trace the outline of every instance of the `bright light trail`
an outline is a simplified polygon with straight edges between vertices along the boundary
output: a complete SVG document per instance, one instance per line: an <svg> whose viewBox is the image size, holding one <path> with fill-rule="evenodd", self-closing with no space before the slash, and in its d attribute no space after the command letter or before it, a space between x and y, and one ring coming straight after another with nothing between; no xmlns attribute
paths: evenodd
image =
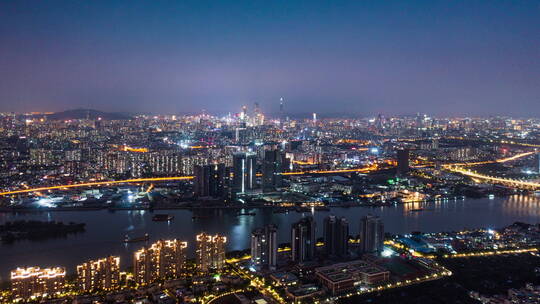
<svg viewBox="0 0 540 304"><path fill-rule="evenodd" d="M534 188L532 189L540 188L540 183L529 182L518 180L508 179L480 174L463 168L461 167L467 166L471 166L492 163L504 163L512 161L535 154L537 152L525 152L506 158L500 159L493 161L480 162L459 164L454 164L444 165L444 168L452 172L461 174L469 177L474 178L481 180L485 180L490 182L495 183L517 187L523 187L529 189Z"/></svg>
<svg viewBox="0 0 540 304"><path fill-rule="evenodd" d="M133 183L148 182L169 181L182 180L189 180L195 178L192 176L179 176L177 177L170 177L148 178L130 179L113 181L109 181L91 182L76 184L63 185L44 187L32 188L20 190L1 192L0 195L7 195L23 193L38 192L42 191L55 190L66 190L70 188L87 187L99 186L117 184Z"/></svg>
<svg viewBox="0 0 540 304"><path fill-rule="evenodd" d="M446 167L453 166L473 166L486 164L497 163L504 163L515 160L535 154L537 152L526 152L524 153L517 154L515 155L507 158L499 159L492 161L473 162L465 163L458 163L445 165Z"/></svg>
<svg viewBox="0 0 540 304"><path fill-rule="evenodd" d="M53 190L67 190L71 188L89 187L98 186L106 186L116 184L138 183L143 182L175 181L180 180L190 180L196 178L193 176L178 176L176 177L167 177L147 178L131 179L112 181L107 181L91 182L75 184L62 185L31 188L10 191L0 192L0 196L16 194L37 192ZM345 173L356 172L368 173L377 170L377 166L370 166L366 167L353 169L320 171L315 170L311 171L287 172L281 174L283 175L290 175L313 174ZM257 176L261 176L259 173Z"/></svg>
<svg viewBox="0 0 540 304"><path fill-rule="evenodd" d="M540 183L529 182L518 180L508 179L479 174L472 171L457 167L455 168L448 168L450 171L462 174L463 175L482 180L486 180L491 182L496 183L513 186L519 186L527 188L540 188Z"/></svg>

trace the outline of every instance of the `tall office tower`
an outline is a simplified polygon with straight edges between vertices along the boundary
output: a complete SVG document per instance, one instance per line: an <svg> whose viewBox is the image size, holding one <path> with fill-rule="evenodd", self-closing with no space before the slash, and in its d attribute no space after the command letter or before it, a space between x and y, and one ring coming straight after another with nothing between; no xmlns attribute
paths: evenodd
<svg viewBox="0 0 540 304"><path fill-rule="evenodd" d="M397 173L401 175L403 175L409 172L410 167L409 166L409 150L407 149L399 149L401 150L397 150Z"/></svg>
<svg viewBox="0 0 540 304"><path fill-rule="evenodd" d="M382 131L384 128L385 123L385 119L383 115L381 114L380 113L377 117L375 124L376 128L380 131Z"/></svg>
<svg viewBox="0 0 540 304"><path fill-rule="evenodd" d="M343 257L347 256L348 252L348 247L349 225L347 220L343 217L340 218L333 215L330 215L324 219L323 233L325 245L325 251L328 256L335 257Z"/></svg>
<svg viewBox="0 0 540 304"><path fill-rule="evenodd" d="M225 236L217 235L212 236L207 234L203 232L196 237L197 244L196 255L196 260L198 269L202 272L206 272L212 269L215 270L219 270L224 267L225 259L225 245L227 240Z"/></svg>
<svg viewBox="0 0 540 304"><path fill-rule="evenodd" d="M260 115L260 109L259 104L260 103L256 102L254 104L254 113L256 117L259 113Z"/></svg>
<svg viewBox="0 0 540 304"><path fill-rule="evenodd" d="M247 106L243 105L245 106L242 106L242 109L240 114L240 118L243 122L244 121L247 119Z"/></svg>
<svg viewBox="0 0 540 304"><path fill-rule="evenodd" d="M106 290L111 290L119 288L120 272L120 257L116 256L109 256L109 257L97 260L90 260L82 264L77 266L77 278L78 288L83 291Z"/></svg>
<svg viewBox="0 0 540 304"><path fill-rule="evenodd" d="M252 190L255 185L256 167L256 154L252 152L241 152L233 154L233 182L232 189L235 194L240 193L244 193L248 190Z"/></svg>
<svg viewBox="0 0 540 304"><path fill-rule="evenodd" d="M419 128L419 129L424 127L424 121L425 115L423 115L419 113L417 113L416 120L416 127Z"/></svg>
<svg viewBox="0 0 540 304"><path fill-rule="evenodd" d="M135 252L134 257L134 276L136 283L143 285L151 283L158 279L173 278L181 275L185 268L187 242L182 242L175 239L173 240L160 240L149 247L145 247L140 250Z"/></svg>
<svg viewBox="0 0 540 304"><path fill-rule="evenodd" d="M254 267L261 268L266 268L272 270L276 270L277 260L277 227L274 225L268 225L267 227L255 229L252 233L251 238L251 260Z"/></svg>
<svg viewBox="0 0 540 304"><path fill-rule="evenodd" d="M262 163L262 180L263 192L271 192L276 190L276 187L282 187L282 173L284 168L285 154L278 149L268 150L264 151L264 159Z"/></svg>
<svg viewBox="0 0 540 304"><path fill-rule="evenodd" d="M194 191L196 196L203 197L210 197L219 198L224 197L225 193L225 173L226 173L224 164L212 164L214 165L195 166L195 172Z"/></svg>
<svg viewBox="0 0 540 304"><path fill-rule="evenodd" d="M46 294L49 295L55 295L65 291L65 278L66 272L65 268L61 267L50 268L42 269L38 267L29 267L27 268L18 268L15 270L11 271L11 290L14 297L17 298L28 299L32 297L40 297Z"/></svg>
<svg viewBox="0 0 540 304"><path fill-rule="evenodd" d="M316 225L314 221L313 217L306 217L297 222L292 225L291 237L292 251L292 261L302 264L304 262L313 260L315 255L315 248L316 242L315 233Z"/></svg>
<svg viewBox="0 0 540 304"><path fill-rule="evenodd" d="M255 125L263 125L264 123L264 116L262 113L258 102L255 102L254 115L252 119L252 124Z"/></svg>
<svg viewBox="0 0 540 304"><path fill-rule="evenodd" d="M368 215L361 219L360 224L360 247L359 254L372 254L379 255L383 252L384 238L384 226L382 220L378 216Z"/></svg>

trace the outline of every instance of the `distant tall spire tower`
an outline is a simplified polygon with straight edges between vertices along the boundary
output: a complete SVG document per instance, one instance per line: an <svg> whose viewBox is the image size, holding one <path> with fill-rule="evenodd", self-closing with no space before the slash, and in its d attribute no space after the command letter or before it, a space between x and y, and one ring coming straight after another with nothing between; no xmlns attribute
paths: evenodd
<svg viewBox="0 0 540 304"><path fill-rule="evenodd" d="M284 120L285 119L284 112L284 106L283 97L281 97L280 100L280 105L279 110L280 120Z"/></svg>
<svg viewBox="0 0 540 304"><path fill-rule="evenodd" d="M247 106L243 105L245 106L242 106L241 112L240 115L240 119L243 120L247 119Z"/></svg>

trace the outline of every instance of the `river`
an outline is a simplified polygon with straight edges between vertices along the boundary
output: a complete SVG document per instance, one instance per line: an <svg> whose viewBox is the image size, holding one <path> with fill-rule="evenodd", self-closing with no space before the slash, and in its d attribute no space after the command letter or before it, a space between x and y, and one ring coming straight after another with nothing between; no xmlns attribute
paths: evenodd
<svg viewBox="0 0 540 304"><path fill-rule="evenodd" d="M189 210L171 210L154 212L175 215L171 222L152 222L153 213L146 211L65 211L34 213L0 213L0 224L15 220L38 220L86 223L86 232L59 239L50 239L42 241L20 241L7 245L0 245L0 282L9 279L9 271L19 266L66 266L69 273L74 273L77 264L87 259L93 259L113 255L120 255L122 268L130 267L133 252L142 247L143 243L124 244L123 240L126 234L139 237L148 232L152 241L161 238L177 238L188 242L190 255L193 256L195 245L194 239L196 234L202 231L225 234L228 239L228 250L240 250L248 248L252 229L271 223L278 225L278 243L290 242L290 228L292 223L304 216L313 215L318 225L317 234L322 237L322 219L331 213L349 219L351 235L357 235L359 230L359 220L363 215L372 214L379 215L384 221L385 231L393 233L408 233L412 231L434 232L441 231L460 230L464 228L496 228L505 226L517 221L532 223L540 223L540 197L516 195L505 198L454 200L372 208L333 208L330 212L318 211L311 213L274 213L269 209L249 209L244 212L255 212L256 216L236 216L237 210L206 210L203 218L192 220L193 212ZM426 208L421 212L412 212L411 209Z"/></svg>

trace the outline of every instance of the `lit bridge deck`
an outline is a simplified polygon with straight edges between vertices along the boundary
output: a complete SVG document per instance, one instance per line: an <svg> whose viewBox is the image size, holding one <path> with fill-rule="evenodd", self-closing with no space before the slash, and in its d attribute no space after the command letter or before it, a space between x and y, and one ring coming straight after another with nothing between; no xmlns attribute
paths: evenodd
<svg viewBox="0 0 540 304"><path fill-rule="evenodd" d="M490 183L502 185L509 187L528 190L535 190L540 189L540 183L506 178L499 177L482 174L476 172L471 170L465 169L465 167L487 164L494 163L504 163L512 161L532 155L538 152L525 152L506 158L496 160L492 161L476 162L444 165L444 169L448 170L448 171L461 174L472 178L478 180L484 181Z"/></svg>

